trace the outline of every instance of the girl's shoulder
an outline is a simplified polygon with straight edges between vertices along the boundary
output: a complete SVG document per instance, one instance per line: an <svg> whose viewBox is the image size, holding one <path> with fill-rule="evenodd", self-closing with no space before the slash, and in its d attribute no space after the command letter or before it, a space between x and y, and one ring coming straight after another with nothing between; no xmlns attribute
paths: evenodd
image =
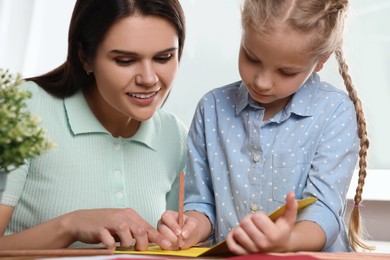
<svg viewBox="0 0 390 260"><path fill-rule="evenodd" d="M329 82L321 80L320 76L316 73L315 72L312 76L312 80L308 80L308 83L314 85L318 90L319 94L324 95L332 95L337 96L346 97L349 95L346 93L345 86L343 90L343 86L337 87Z"/></svg>
<svg viewBox="0 0 390 260"><path fill-rule="evenodd" d="M353 106L352 101L349 97L347 91L344 86L337 87L329 82L321 80L318 74L314 73L310 79L304 84L309 87L303 92L307 92L304 94L311 96L315 102L326 103L330 102L334 104L339 103L349 103Z"/></svg>
<svg viewBox="0 0 390 260"><path fill-rule="evenodd" d="M201 98L199 102L200 104L209 102L214 103L218 100L224 100L233 99L233 98L238 96L239 94L240 88L242 84L242 81L237 81L232 83L215 88L210 90L204 94Z"/></svg>

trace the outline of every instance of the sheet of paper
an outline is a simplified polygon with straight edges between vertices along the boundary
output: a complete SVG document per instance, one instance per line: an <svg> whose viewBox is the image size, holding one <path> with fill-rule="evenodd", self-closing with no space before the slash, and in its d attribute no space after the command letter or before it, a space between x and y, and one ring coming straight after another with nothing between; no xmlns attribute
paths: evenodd
<svg viewBox="0 0 390 260"><path fill-rule="evenodd" d="M163 250L157 245L153 245L149 246L148 250L144 251L136 251L132 249L120 249L115 251L115 254L126 254L149 255L157 255L178 256L189 257L212 256L226 256L231 255L228 249L226 242L223 241L211 247L193 247L188 249L175 251ZM298 204L298 210L299 210L311 204L317 200L317 198L311 197L300 200L297 200ZM270 219L274 221L283 214L285 209L285 205L284 205L269 215Z"/></svg>

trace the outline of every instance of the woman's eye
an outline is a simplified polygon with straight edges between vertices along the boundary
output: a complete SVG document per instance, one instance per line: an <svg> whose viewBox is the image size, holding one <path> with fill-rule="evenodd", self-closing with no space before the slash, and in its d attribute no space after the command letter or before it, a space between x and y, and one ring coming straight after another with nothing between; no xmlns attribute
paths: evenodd
<svg viewBox="0 0 390 260"><path fill-rule="evenodd" d="M124 66L129 65L135 62L133 61L135 60L129 59L115 59L115 62L119 65Z"/></svg>
<svg viewBox="0 0 390 260"><path fill-rule="evenodd" d="M166 54L168 55L158 56L154 58L157 62L161 63L165 63L172 59L173 57L173 55L171 54Z"/></svg>

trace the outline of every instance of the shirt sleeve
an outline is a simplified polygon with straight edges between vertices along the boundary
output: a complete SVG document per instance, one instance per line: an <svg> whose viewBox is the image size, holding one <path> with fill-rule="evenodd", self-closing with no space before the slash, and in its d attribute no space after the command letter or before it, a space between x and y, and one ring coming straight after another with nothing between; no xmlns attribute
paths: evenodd
<svg viewBox="0 0 390 260"><path fill-rule="evenodd" d="M343 218L346 206L346 197L350 182L352 176L357 162L359 147L359 140L357 134L357 124L354 106L349 99L344 99L334 111L333 115L328 122L319 141L308 177L307 184L302 197L313 196L318 197L318 201L313 205L302 210L298 216L298 221L311 221L320 225L326 234L326 242L323 251L333 245L344 226Z"/></svg>
<svg viewBox="0 0 390 260"><path fill-rule="evenodd" d="M166 210L172 210L177 211L178 209L179 185L179 176L180 172L186 173L187 157L188 152L187 145L187 140L188 128L180 121L176 119L175 124L172 125L177 125L177 131L179 135L177 139L179 149L177 149L177 153L176 158L177 156L176 174L177 174L170 190L167 194L166 199L167 203Z"/></svg>
<svg viewBox="0 0 390 260"><path fill-rule="evenodd" d="M187 167L187 172L185 180L186 189L184 208L186 211L193 210L203 213L208 217L213 228L215 225L215 206L214 193L208 159L207 152L207 142L204 131L206 119L204 113L204 102L208 99L203 98L198 105L189 131L188 140L188 145L189 153Z"/></svg>
<svg viewBox="0 0 390 260"><path fill-rule="evenodd" d="M25 164L19 167L8 174L6 184L5 190L0 198L0 204L6 205L8 206L15 207L23 191L23 190L27 176L29 165L30 160L26 160ZM40 102L40 97L39 93L40 89L33 81L27 81L18 86L22 89L31 92L34 98L27 99L25 102L30 112L35 116L35 109L36 105Z"/></svg>
<svg viewBox="0 0 390 260"><path fill-rule="evenodd" d="M25 164L19 167L8 174L6 180L5 190L1 193L0 194L0 204L9 206L14 207L16 206L21 195L23 191L24 185L27 177L28 167L28 162L25 163Z"/></svg>

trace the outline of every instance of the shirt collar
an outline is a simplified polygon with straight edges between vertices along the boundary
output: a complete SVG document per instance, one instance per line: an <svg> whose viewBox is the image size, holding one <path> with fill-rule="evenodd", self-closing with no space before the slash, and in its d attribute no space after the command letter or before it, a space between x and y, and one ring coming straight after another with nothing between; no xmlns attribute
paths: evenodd
<svg viewBox="0 0 390 260"><path fill-rule="evenodd" d="M91 133L99 133L111 135L97 119L89 107L81 90L71 96L64 98L64 107L70 129L74 135L79 135ZM144 144L153 150L157 150L158 138L161 126L161 119L157 111L151 119L142 122L138 130L135 135L129 138L123 138L124 140L139 142Z"/></svg>
<svg viewBox="0 0 390 260"><path fill-rule="evenodd" d="M286 106L282 112L282 116L280 117L280 121L285 120L293 114L303 117L307 117L313 115L314 96L317 91L320 79L317 73L313 73L310 76L298 91L293 95L291 100ZM242 81L237 91L236 108L236 115L242 112L245 108L249 106L255 109L264 109L261 105L250 96L245 84Z"/></svg>

